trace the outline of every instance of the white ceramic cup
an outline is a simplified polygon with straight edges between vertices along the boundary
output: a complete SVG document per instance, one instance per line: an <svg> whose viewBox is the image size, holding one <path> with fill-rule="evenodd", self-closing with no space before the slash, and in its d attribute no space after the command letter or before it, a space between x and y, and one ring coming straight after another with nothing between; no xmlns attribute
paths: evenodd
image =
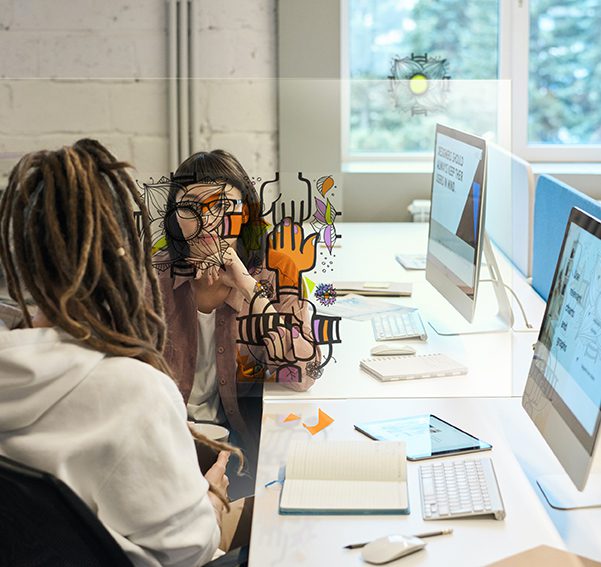
<svg viewBox="0 0 601 567"><path fill-rule="evenodd" d="M222 426L216 424L206 423L196 423L190 422L190 426L195 430L211 440L219 442L227 442L229 438L229 430ZM197 440L196 445L196 449L199 465L204 475L216 462L219 452Z"/></svg>

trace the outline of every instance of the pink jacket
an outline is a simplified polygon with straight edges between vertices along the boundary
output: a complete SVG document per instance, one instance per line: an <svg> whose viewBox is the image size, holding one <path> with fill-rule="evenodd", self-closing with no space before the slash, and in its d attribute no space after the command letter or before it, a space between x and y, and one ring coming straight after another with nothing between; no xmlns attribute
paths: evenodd
<svg viewBox="0 0 601 567"><path fill-rule="evenodd" d="M243 435L246 429L238 404L238 398L246 396L255 382L275 382L275 372L278 365L268 360L266 347L251 347L239 342L240 318L248 316L250 305L239 292L232 290L224 305L216 309L215 321L216 363L219 394L230 426ZM189 398L193 383L197 359L198 331L197 309L190 279L171 275L170 269L159 273L159 280L164 302L168 336L164 354L185 400ZM279 313L302 313L302 325L304 336L311 336L311 325L314 309L310 303L293 294L281 296L281 302L272 304ZM305 391L313 385L314 379L306 375L306 365L310 362L319 362L322 354L316 345L313 358L296 363L302 370L300 382L286 382L285 386L298 391ZM258 358L264 362L270 374L253 372ZM275 281L275 273L264 269L256 279Z"/></svg>

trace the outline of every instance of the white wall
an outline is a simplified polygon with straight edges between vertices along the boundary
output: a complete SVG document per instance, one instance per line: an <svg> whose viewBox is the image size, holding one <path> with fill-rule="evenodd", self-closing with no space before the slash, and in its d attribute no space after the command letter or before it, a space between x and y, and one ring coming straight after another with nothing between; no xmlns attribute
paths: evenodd
<svg viewBox="0 0 601 567"><path fill-rule="evenodd" d="M143 180L168 173L167 72L167 3L161 0L0 0L0 175L5 176L21 153L42 148L55 148L84 136L97 137L121 158L129 161L138 169L136 176ZM201 56L198 70L200 106L199 125L201 149L224 148L237 154L251 175L267 175L277 167L277 133L275 71L276 0L201 0L198 20L195 24Z"/></svg>
<svg viewBox="0 0 601 567"><path fill-rule="evenodd" d="M277 139L276 28L276 0L200 0L198 18L194 25L197 31L200 55L198 65L198 76L203 78L199 90L201 105L200 141L205 148L221 148L232 152L239 158L251 177L270 176L277 168Z"/></svg>

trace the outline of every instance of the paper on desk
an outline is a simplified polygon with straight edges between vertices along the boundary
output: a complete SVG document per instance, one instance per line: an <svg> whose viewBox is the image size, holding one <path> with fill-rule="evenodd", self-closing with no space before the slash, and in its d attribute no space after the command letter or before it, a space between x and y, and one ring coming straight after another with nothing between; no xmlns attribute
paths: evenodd
<svg viewBox="0 0 601 567"><path fill-rule="evenodd" d="M388 281L384 282L371 281L335 281L333 285L339 295L343 295L351 293L364 296L396 297L412 295L412 283L408 282L392 282Z"/></svg>
<svg viewBox="0 0 601 567"><path fill-rule="evenodd" d="M312 435L315 435L333 423L334 419L328 415L322 410L318 408L318 422L313 426L309 426L303 422L302 426Z"/></svg>
<svg viewBox="0 0 601 567"><path fill-rule="evenodd" d="M555 567L597 567L601 566L599 562L577 555L545 545L542 545L517 554L516 554L494 563L488 565L491 567L530 567L534 566Z"/></svg>
<svg viewBox="0 0 601 567"><path fill-rule="evenodd" d="M413 311L413 309L401 306L401 305L380 300L353 294L349 294L342 297L338 297L333 305L329 306L318 306L318 312L322 314L327 315L347 318L355 320L368 320L374 317L374 315L386 312L398 311L402 312Z"/></svg>

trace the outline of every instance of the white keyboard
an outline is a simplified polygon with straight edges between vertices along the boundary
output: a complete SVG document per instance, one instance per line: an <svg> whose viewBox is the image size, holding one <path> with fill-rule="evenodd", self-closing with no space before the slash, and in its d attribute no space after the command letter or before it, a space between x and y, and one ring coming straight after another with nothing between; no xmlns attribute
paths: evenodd
<svg viewBox="0 0 601 567"><path fill-rule="evenodd" d="M377 341L418 338L416 339L427 340L427 334L420 316L418 310L413 310L400 313L385 313L377 315L372 319L372 324L374 336Z"/></svg>
<svg viewBox="0 0 601 567"><path fill-rule="evenodd" d="M495 519L501 520L506 516L491 458L455 460L437 462L421 465L419 470L423 520L434 520L483 515L494 515Z"/></svg>
<svg viewBox="0 0 601 567"><path fill-rule="evenodd" d="M399 254L394 257L405 269L410 270L426 270L426 256L422 254Z"/></svg>

